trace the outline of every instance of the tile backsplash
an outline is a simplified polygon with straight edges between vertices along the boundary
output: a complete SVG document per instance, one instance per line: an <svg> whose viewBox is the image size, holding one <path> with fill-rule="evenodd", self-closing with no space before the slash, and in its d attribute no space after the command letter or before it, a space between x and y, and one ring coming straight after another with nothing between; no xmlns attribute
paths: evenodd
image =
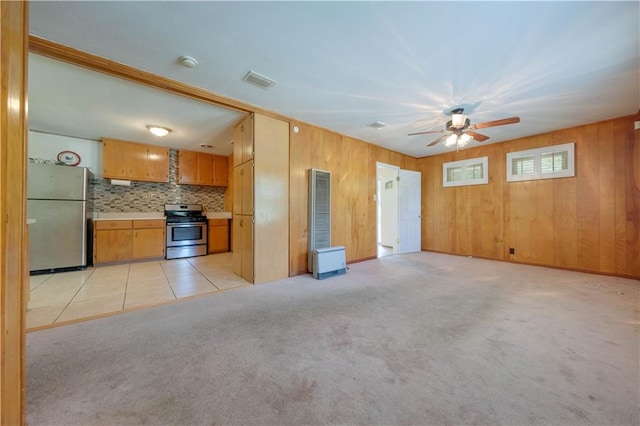
<svg viewBox="0 0 640 426"><path fill-rule="evenodd" d="M169 183L140 182L132 181L130 186L111 185L110 179L94 178L90 180L90 192L89 209L93 212L101 213L118 212L164 212L164 204L187 203L202 204L211 212L224 211L224 205L225 187L200 186L196 185L177 185L178 151L171 149L170 154Z"/></svg>

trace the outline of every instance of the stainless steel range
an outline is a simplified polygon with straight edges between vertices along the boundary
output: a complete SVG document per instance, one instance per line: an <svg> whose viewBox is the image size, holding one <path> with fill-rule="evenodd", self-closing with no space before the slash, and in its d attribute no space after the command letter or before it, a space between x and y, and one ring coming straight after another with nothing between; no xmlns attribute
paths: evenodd
<svg viewBox="0 0 640 426"><path fill-rule="evenodd" d="M166 258L171 259L207 255L207 219L200 204L169 204L164 207L166 219Z"/></svg>

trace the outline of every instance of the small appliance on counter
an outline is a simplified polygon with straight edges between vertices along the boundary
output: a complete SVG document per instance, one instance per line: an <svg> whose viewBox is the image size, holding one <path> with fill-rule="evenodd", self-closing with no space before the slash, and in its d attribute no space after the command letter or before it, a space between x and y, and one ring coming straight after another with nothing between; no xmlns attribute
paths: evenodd
<svg viewBox="0 0 640 426"><path fill-rule="evenodd" d="M27 216L29 220L29 257L31 274L76 270L86 268L90 256L88 252L89 243L88 236L88 210L87 206L88 194L88 180L91 174L87 168L35 163L29 163L27 181Z"/></svg>
<svg viewBox="0 0 640 426"><path fill-rule="evenodd" d="M207 254L207 218L203 211L203 206L199 204L166 204L164 208L166 219L166 259L172 259L189 257L202 256Z"/></svg>

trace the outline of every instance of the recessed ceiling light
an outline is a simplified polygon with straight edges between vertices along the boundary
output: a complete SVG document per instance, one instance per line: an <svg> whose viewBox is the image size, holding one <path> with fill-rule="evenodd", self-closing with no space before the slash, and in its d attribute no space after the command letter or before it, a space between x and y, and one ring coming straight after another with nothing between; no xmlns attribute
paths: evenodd
<svg viewBox="0 0 640 426"><path fill-rule="evenodd" d="M271 88L277 84L276 81L266 76L253 71L250 71L244 76L243 81L247 82L267 90Z"/></svg>
<svg viewBox="0 0 640 426"><path fill-rule="evenodd" d="M198 62L195 58L188 56L181 56L178 60L180 63L186 67L191 68L195 68L198 66Z"/></svg>
<svg viewBox="0 0 640 426"><path fill-rule="evenodd" d="M370 127L376 128L375 129L379 130L387 126L388 125L380 121L376 121L372 123L371 122Z"/></svg>
<svg viewBox="0 0 640 426"><path fill-rule="evenodd" d="M149 131L150 132L156 136L161 137L165 136L171 132L171 129L159 126L153 125L148 125L146 126Z"/></svg>

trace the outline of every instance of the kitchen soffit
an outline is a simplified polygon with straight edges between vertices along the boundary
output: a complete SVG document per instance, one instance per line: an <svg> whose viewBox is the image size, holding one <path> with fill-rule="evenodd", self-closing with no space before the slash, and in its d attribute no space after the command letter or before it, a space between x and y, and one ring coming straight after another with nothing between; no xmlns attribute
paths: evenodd
<svg viewBox="0 0 640 426"><path fill-rule="evenodd" d="M241 112L205 103L73 65L36 54L29 53L29 128L36 131L96 140L106 137L175 148L199 151L228 156L233 150L233 126L242 116ZM165 137L159 138L150 134L147 128L148 124L157 124L171 129L171 133ZM212 145L214 148L203 148L199 145Z"/></svg>

